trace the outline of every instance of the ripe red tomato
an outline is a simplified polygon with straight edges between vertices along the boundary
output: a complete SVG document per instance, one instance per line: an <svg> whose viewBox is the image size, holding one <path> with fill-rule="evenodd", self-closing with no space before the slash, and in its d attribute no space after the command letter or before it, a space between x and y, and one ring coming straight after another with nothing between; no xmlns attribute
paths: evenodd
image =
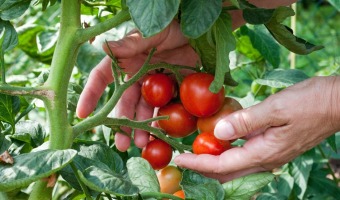
<svg viewBox="0 0 340 200"><path fill-rule="evenodd" d="M185 194L183 190L180 190L176 192L172 195L179 197L183 199L185 199Z"/></svg>
<svg viewBox="0 0 340 200"><path fill-rule="evenodd" d="M225 151L231 148L230 142L228 141L220 140L215 137L213 133L207 132L202 132L204 133L200 133L195 139L192 145L193 153L198 154L206 154L219 155Z"/></svg>
<svg viewBox="0 0 340 200"><path fill-rule="evenodd" d="M172 156L172 147L167 143L162 140L158 139L155 139L151 141L143 148L142 153L142 158L146 159L149 162L153 169L157 170L161 169L165 167L170 163Z"/></svg>
<svg viewBox="0 0 340 200"><path fill-rule="evenodd" d="M150 106L157 107L161 107L165 105L174 97L175 93L175 82L168 76L162 73L155 73L157 74L152 74L147 76L144 80L142 84L141 91L142 95L145 100Z"/></svg>
<svg viewBox="0 0 340 200"><path fill-rule="evenodd" d="M172 103L160 108L157 115L160 116L169 116L169 120L159 120L158 123L159 127L163 129L169 136L177 138L185 137L191 134L195 131L197 130L197 117L191 114L185 109L181 103Z"/></svg>
<svg viewBox="0 0 340 200"><path fill-rule="evenodd" d="M172 194L177 191L181 189L180 186L180 182L182 178L182 174L180 170L177 167L169 165L157 172L157 177L160 185L160 189L162 193L165 193Z"/></svg>
<svg viewBox="0 0 340 200"><path fill-rule="evenodd" d="M213 75L205 73L194 73L185 77L180 86L180 98L184 106L189 112L198 117L204 117L209 116L215 113L222 107L224 99L225 93L223 88L217 93L212 93L209 89L210 85L214 79Z"/></svg>
<svg viewBox="0 0 340 200"><path fill-rule="evenodd" d="M232 98L228 97L227 96L224 100L223 107L216 113L211 116L199 118L197 122L197 126L200 132L209 132L213 133L216 125L220 120L224 118L231 113L242 109L242 107L240 103L236 100Z"/></svg>

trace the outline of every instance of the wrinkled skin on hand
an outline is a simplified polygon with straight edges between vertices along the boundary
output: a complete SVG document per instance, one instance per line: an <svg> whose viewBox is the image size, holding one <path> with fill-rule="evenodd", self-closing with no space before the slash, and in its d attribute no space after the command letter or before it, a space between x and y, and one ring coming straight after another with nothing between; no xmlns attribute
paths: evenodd
<svg viewBox="0 0 340 200"><path fill-rule="evenodd" d="M340 88L340 77L315 77L290 87L276 94L269 97L264 101L254 106L232 113L218 123L215 129L215 134L218 138L228 140L243 137L247 139L243 147L236 147L224 152L219 156L205 155L183 154L175 158L175 163L179 166L195 170L201 172L206 175L218 179L223 182L251 173L270 170L279 167L320 143L324 139L340 130L340 120L338 103L340 100L339 92Z"/></svg>

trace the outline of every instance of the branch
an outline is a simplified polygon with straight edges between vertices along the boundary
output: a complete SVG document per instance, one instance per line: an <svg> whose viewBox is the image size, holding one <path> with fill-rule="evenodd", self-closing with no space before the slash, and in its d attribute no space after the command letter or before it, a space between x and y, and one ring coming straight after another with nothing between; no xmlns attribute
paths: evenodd
<svg viewBox="0 0 340 200"><path fill-rule="evenodd" d="M78 33L78 41L79 43L83 43L98 35L99 35L115 27L116 27L126 21L130 20L131 18L129 13L127 10L123 10L121 11L111 18L95 25L94 26L83 29L80 29Z"/></svg>
<svg viewBox="0 0 340 200"><path fill-rule="evenodd" d="M157 117L142 121L139 121L131 120L127 118L107 118L104 122L103 124L110 127L115 126L119 126L117 127L123 126L127 126L134 129L138 129L146 131L160 139L161 139L169 144L174 148L183 154L184 150L191 150L191 146L182 144L166 136L161 129L154 127L150 126L151 121L157 121L161 119L166 119L169 117L167 116L159 116L161 117Z"/></svg>
<svg viewBox="0 0 340 200"><path fill-rule="evenodd" d="M39 87L23 87L13 86L6 84L0 84L0 93L15 96L27 96L36 98L41 99L46 99L53 100L55 96L54 92L45 88Z"/></svg>

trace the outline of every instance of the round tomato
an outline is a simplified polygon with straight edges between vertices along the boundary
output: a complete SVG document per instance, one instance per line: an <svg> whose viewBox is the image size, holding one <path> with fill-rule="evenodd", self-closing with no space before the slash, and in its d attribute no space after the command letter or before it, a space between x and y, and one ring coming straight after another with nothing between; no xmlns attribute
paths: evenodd
<svg viewBox="0 0 340 200"><path fill-rule="evenodd" d="M157 74L152 74L147 76L144 80L142 84L141 91L143 97L147 103L151 106L156 107L160 107L165 105L174 97L175 93L175 82L168 76L164 74L160 73L155 73Z"/></svg>
<svg viewBox="0 0 340 200"><path fill-rule="evenodd" d="M241 110L242 108L241 104L236 100L232 98L228 97L227 96L224 100L224 103L222 107L218 112L211 116L199 118L197 122L197 126L200 132L209 132L213 133L216 125L220 120L224 118L231 113L238 110Z"/></svg>
<svg viewBox="0 0 340 200"><path fill-rule="evenodd" d="M197 130L197 117L191 114L185 109L181 103L172 103L160 108L159 108L157 116L169 116L169 119L165 120L159 120L158 123L159 127L163 129L169 136L177 138L185 137L191 134L195 131Z"/></svg>
<svg viewBox="0 0 340 200"><path fill-rule="evenodd" d="M194 115L198 117L204 117L209 116L215 113L222 107L224 99L225 93L223 88L217 93L212 93L209 89L210 85L214 79L213 75L205 73L195 73L191 74L184 78L180 86L180 98L186 110L187 110Z"/></svg>
<svg viewBox="0 0 340 200"><path fill-rule="evenodd" d="M155 139L151 141L143 148L142 153L142 158L146 159L149 162L153 169L157 170L161 169L165 167L170 163L172 156L172 147L167 143L162 140L158 139Z"/></svg>
<svg viewBox="0 0 340 200"><path fill-rule="evenodd" d="M185 194L183 190L180 190L176 192L172 195L179 197L183 199L185 199Z"/></svg>
<svg viewBox="0 0 340 200"><path fill-rule="evenodd" d="M231 148L230 142L228 141L220 140L215 137L213 133L207 132L202 132L204 133L200 133L195 139L192 145L193 153L198 154L206 154L219 155L225 151Z"/></svg>
<svg viewBox="0 0 340 200"><path fill-rule="evenodd" d="M157 176L160 186L160 191L163 193L173 194L175 192L181 189L179 184L182 178L182 174L180 170L177 167L169 165L164 168L158 171Z"/></svg>

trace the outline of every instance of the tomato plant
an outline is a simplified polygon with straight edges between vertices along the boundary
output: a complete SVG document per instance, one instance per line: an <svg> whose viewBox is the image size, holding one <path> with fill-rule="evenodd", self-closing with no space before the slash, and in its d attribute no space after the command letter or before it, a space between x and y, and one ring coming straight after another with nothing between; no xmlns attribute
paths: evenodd
<svg viewBox="0 0 340 200"><path fill-rule="evenodd" d="M195 139L192 145L193 151L193 153L198 154L206 154L219 155L225 151L231 148L230 142L229 141L221 140L217 139L214 135L213 133L207 132L202 132L204 133L200 133Z"/></svg>
<svg viewBox="0 0 340 200"><path fill-rule="evenodd" d="M157 177L160 185L160 189L162 193L165 193L172 194L177 191L181 189L180 186L180 182L182 178L182 174L180 170L176 167L171 165L169 165L157 172Z"/></svg>
<svg viewBox="0 0 340 200"><path fill-rule="evenodd" d="M172 195L179 197L183 199L185 199L185 194L183 190L179 190Z"/></svg>
<svg viewBox="0 0 340 200"><path fill-rule="evenodd" d="M162 128L169 136L177 138L185 137L191 134L196 130L197 130L197 117L191 114L185 109L181 103L172 103L160 108L157 115L160 116L169 116L169 120L160 120L157 122L160 128Z"/></svg>
<svg viewBox="0 0 340 200"><path fill-rule="evenodd" d="M172 147L167 143L162 140L159 139L155 139L151 141L143 148L141 155L142 157L148 161L153 168L153 169L157 170L161 169L165 167L170 163L172 156Z"/></svg>
<svg viewBox="0 0 340 200"><path fill-rule="evenodd" d="M209 116L215 113L222 107L224 99L224 90L225 89L221 88L218 93L213 93L209 90L210 84L214 81L214 76L210 74L206 73L196 73L186 76L180 86L180 98L186 110L187 110L194 115L198 117L204 117Z"/></svg>
<svg viewBox="0 0 340 200"><path fill-rule="evenodd" d="M178 153L191 151L194 135L181 139L169 137L163 129L151 126L163 117L143 119L141 111L141 104L134 104L141 99L140 93L152 92L145 97L157 102L153 106L166 106L176 93L167 78L174 77L181 83L187 70L198 72L196 76L210 76L210 81L193 81L194 85L203 85L183 93L183 102L200 116L211 115L222 100L212 98L225 88L229 95L241 98L245 106L252 106L273 93L305 79L318 75L338 75L338 66L339 38L337 33L340 28L339 6L336 0L320 1L297 1L298 13L287 5L271 9L258 8L249 4L258 1L230 0L222 1L168 0L146 1L122 0L1 0L0 8L0 199L159 199L172 198L171 194L161 193L156 171L146 159L141 158L141 151L133 141L138 142L138 130L149 132L156 141L165 141L167 154L159 158L151 156L149 160L158 162L171 159L171 149ZM243 177L223 184L191 170L183 169L181 185L188 199L248 199L255 198L286 199L304 199L308 198L339 199L339 180L331 162L339 158L339 134L335 134L315 148L278 169L280 176L275 176L271 173L262 173ZM172 74L154 80L147 91L132 90L132 98L122 98L129 88L138 89L143 78L161 69ZM118 152L117 132L128 135L125 145L130 145L126 152ZM327 47L323 52L314 52L322 48L293 35L296 31ZM233 12L241 12L246 24L235 30ZM298 28L293 32L286 26L293 24L286 21L295 13L299 14ZM128 115L120 116L118 112L111 112L122 101L128 105L122 109L133 111ZM267 88L263 96L261 88L251 91L251 81L256 78L256 82L265 84ZM160 94L156 94L153 86L164 83ZM299 56L296 63L292 51L298 54L311 54L307 56ZM78 101L85 91L89 92L85 101ZM110 46L113 52L103 51L103 47ZM280 45L286 47L289 51L281 51ZM120 40L114 44L105 40ZM188 54L193 48L197 55ZM78 107L87 111L79 114ZM315 23L323 27L315 30Z"/></svg>
<svg viewBox="0 0 340 200"><path fill-rule="evenodd" d="M216 113L211 116L198 118L197 125L198 128L200 132L209 132L213 133L216 125L219 121L227 116L231 113L238 110L242 109L242 107L240 103L236 100L232 98L228 97L227 96L224 100L224 102L222 108Z"/></svg>
<svg viewBox="0 0 340 200"><path fill-rule="evenodd" d="M175 83L168 75L161 73L155 73L157 74L153 74L149 75L143 80L141 90L142 95L146 102L151 106L156 107L160 107L164 106L174 97L175 93Z"/></svg>

